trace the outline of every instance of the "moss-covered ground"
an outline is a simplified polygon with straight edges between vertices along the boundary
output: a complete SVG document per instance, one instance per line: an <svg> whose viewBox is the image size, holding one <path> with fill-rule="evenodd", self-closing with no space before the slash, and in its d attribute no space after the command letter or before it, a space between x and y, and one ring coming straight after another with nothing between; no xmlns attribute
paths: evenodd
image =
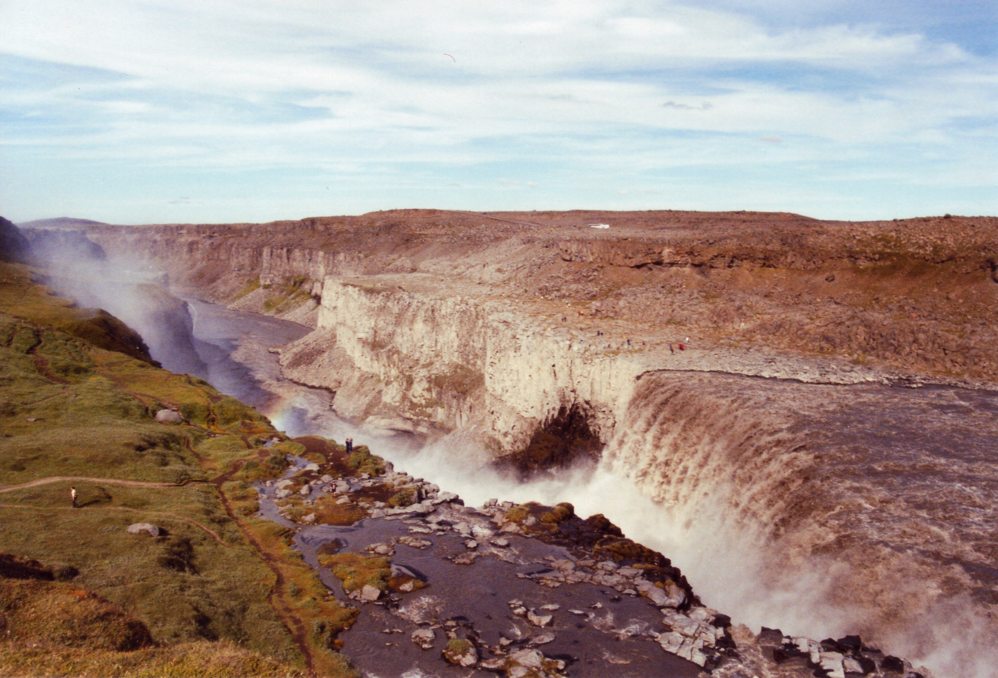
<svg viewBox="0 0 998 678"><path fill-rule="evenodd" d="M17 639L8 638L0 649L0 675L256 675L350 675L348 662L333 650L336 632L351 623L356 612L337 603L292 548L281 528L257 518L254 482L281 474L286 453L303 451L301 445L284 439L263 416L198 379L163 371L151 363L126 326L102 313L78 309L31 280L33 272L22 265L0 264L0 525L0 552L35 559L73 577L70 583L21 582L0 575L1 629L16 611L20 621ZM88 595L147 629L153 642L136 648L113 643L114 625L68 641L60 631ZM158 424L154 414L164 408L176 409L185 418L181 424ZM130 534L125 528L141 521L160 526L162 535ZM10 600L35 601L46 614L29 614ZM71 506L69 487L78 488L78 507ZM42 591L60 585L72 590Z"/></svg>

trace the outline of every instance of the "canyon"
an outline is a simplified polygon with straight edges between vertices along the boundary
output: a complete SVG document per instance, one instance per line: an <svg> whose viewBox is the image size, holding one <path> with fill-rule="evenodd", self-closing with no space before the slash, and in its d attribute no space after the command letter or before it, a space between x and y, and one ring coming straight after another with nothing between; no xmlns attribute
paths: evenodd
<svg viewBox="0 0 998 678"><path fill-rule="evenodd" d="M185 294L302 323L312 330L279 350L283 377L328 393L336 414L368 429L420 439L437 458L463 471L472 485L491 472L524 500L571 501L579 512L606 512L633 538L662 551L677 563L706 602L756 627L767 624L818 637L856 632L947 675L985 675L997 659L989 648L998 598L995 443L998 439L998 218L944 217L868 223L825 222L789 214L657 212L567 212L481 213L408 210L267 224L124 226L64 223L47 226L82 231L108 253ZM622 502L623 521L609 511Z"/></svg>

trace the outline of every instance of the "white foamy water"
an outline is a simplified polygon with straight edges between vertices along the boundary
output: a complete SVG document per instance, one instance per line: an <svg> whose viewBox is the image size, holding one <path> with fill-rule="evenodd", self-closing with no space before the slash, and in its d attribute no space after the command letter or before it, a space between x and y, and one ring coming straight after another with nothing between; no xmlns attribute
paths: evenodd
<svg viewBox="0 0 998 678"><path fill-rule="evenodd" d="M481 505L490 498L520 502L536 501L545 504L569 501L583 518L601 512L629 537L666 555L680 568L704 603L757 631L763 626L779 628L785 633L815 638L838 637L864 629L864 641L931 669L937 677L992 678L998 658L987 623L977 615L967 596L958 596L933 605L926 614L908 625L879 634L865 627L865 610L834 604L835 587L848 566L829 558L809 558L805 567L792 565L762 532L732 521L728 504L718 501L688 505L662 506L640 492L625 470L613 467L613 450L605 451L604 460L596 467L568 469L551 478L522 482L489 466L486 453L473 445L467 436L451 435L415 451L368 440L361 429L351 434L360 442L377 444L377 452L401 469L460 495L468 505ZM722 488L715 488L713 494L723 494Z"/></svg>

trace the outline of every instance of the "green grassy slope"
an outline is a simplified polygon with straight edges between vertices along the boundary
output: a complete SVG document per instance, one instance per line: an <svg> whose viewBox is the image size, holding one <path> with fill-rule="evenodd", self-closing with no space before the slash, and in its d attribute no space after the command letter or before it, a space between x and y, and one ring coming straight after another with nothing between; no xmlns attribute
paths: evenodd
<svg viewBox="0 0 998 678"><path fill-rule="evenodd" d="M197 379L160 370L134 351L119 353L127 328L103 314L77 309L31 281L31 273L25 266L0 263L0 525L0 553L32 558L59 572L78 572L69 583L32 581L30 591L24 582L0 575L0 601L44 599L46 612L13 636L4 631L17 606L0 604L0 675L43 675L60 672L82 675L117 675L284 675L314 671L321 675L348 675L346 661L332 650L335 631L350 622L353 610L340 607L287 544L286 534L253 516L257 507L250 481L281 472L285 454L301 447L281 437L260 414ZM57 627L68 618L79 596L93 596L147 628L155 644L122 650L96 632L81 642L61 642ZM182 424L157 424L154 413L163 408L174 408L185 416ZM160 537L127 533L128 524L151 522L165 531ZM79 508L71 507L69 487L79 489ZM267 449L263 444L275 436L283 441ZM73 591L49 591L62 585Z"/></svg>

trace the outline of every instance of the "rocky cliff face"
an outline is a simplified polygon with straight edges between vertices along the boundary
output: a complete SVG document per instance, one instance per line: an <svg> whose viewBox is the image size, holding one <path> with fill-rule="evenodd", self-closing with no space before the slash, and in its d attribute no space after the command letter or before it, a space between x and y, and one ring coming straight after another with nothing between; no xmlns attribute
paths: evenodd
<svg viewBox="0 0 998 678"><path fill-rule="evenodd" d="M471 430L480 433L500 455L520 450L534 432L555 418L560 409L582 408L593 429L602 440L609 439L641 366L632 354L604 350L595 342L588 343L568 326L554 327L483 292L450 294L440 289L438 279L418 276L350 278L326 278L317 332L287 349L281 359L289 377L336 391L335 407L350 417L408 419L415 429Z"/></svg>
<svg viewBox="0 0 998 678"><path fill-rule="evenodd" d="M32 261L42 267L41 275L48 286L71 299L78 305L102 310L94 317L101 318L101 313L122 319L130 327L128 331L140 335L141 352L148 351L156 361L172 371L206 376L204 363L198 355L194 340L192 318L187 303L173 295L163 285L164 277L143 269L132 260L112 254L109 258L104 249L80 230L59 228L55 229L28 229L28 236L32 246Z"/></svg>
<svg viewBox="0 0 998 678"><path fill-rule="evenodd" d="M15 224L0 216L0 261L21 262L27 262L30 256L30 244Z"/></svg>
<svg viewBox="0 0 998 678"><path fill-rule="evenodd" d="M32 228L25 231L25 236L28 240L36 259L42 262L62 262L83 259L96 262L106 259L106 254L101 247L87 237L83 231L68 229L50 229Z"/></svg>

